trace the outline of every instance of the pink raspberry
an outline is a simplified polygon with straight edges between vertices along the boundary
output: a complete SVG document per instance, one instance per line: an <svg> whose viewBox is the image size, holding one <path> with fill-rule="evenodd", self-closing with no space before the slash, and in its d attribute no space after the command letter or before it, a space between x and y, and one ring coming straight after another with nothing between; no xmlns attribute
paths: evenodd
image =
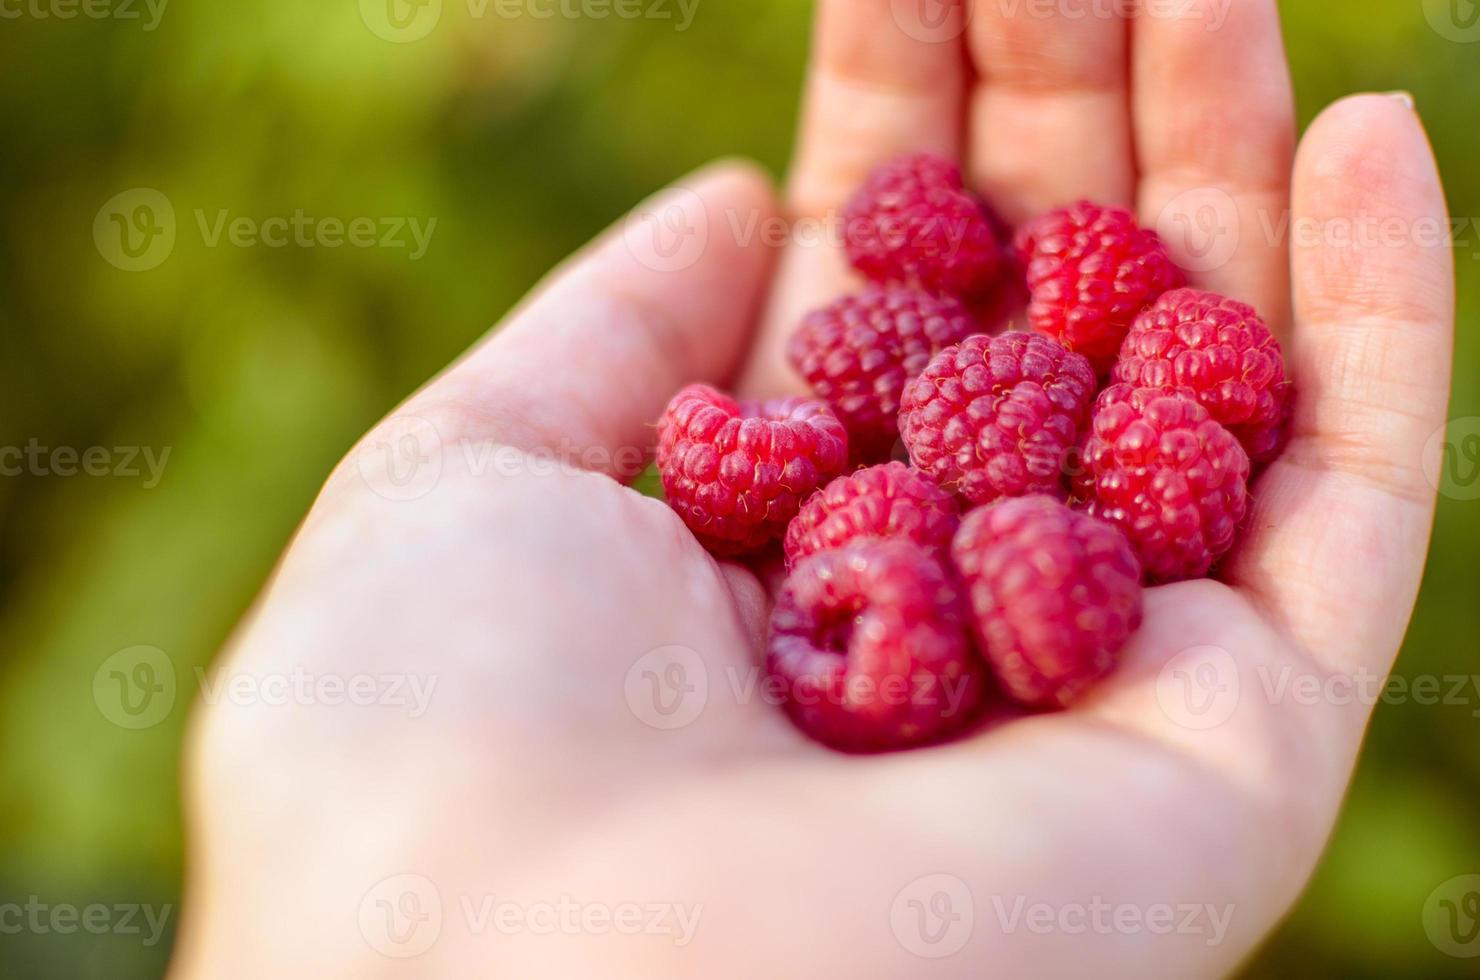
<svg viewBox="0 0 1480 980"><path fill-rule="evenodd" d="M976 335L939 353L916 380L905 388L900 419L901 434L917 469L971 503L983 504L999 497L1042 492L1063 496L1063 465L1087 419L1097 380L1084 356L1068 352L1046 336L1012 332L995 337Z"/></svg>
<svg viewBox="0 0 1480 980"><path fill-rule="evenodd" d="M772 615L766 671L779 685L787 712L801 730L825 745L851 752L882 751L926 743L950 735L969 723L983 700L985 671L968 637L961 592L942 563L917 546L903 540L863 540L846 548L823 551L801 562L783 584Z"/></svg>
<svg viewBox="0 0 1480 980"><path fill-rule="evenodd" d="M809 315L791 339L787 350L791 363L844 423L855 458L866 461L888 456L898 437L899 398L906 382L919 374L938 350L973 333L974 320L958 299L933 295L912 286L870 286Z"/></svg>
<svg viewBox="0 0 1480 980"><path fill-rule="evenodd" d="M1167 582L1204 576L1231 547L1248 507L1247 483L1250 470L1249 459L1235 437L1189 397L1116 384L1103 390L1094 410L1092 428L1082 450L1082 468L1075 478L1075 496L1089 512L1119 527L1129 539L1151 581Z"/></svg>
<svg viewBox="0 0 1480 980"><path fill-rule="evenodd" d="M1082 202L1036 219L1020 230L1015 246L1025 270L1030 295L1027 316L1031 328L1088 357L1101 375L1112 367L1123 340L1137 314L1166 291L1182 284L1183 277L1154 231L1141 228L1128 210Z"/></svg>
<svg viewBox="0 0 1480 980"><path fill-rule="evenodd" d="M1142 611L1141 569L1129 544L1117 529L1047 496L1038 495L999 501L973 511L963 521L951 551L971 603L978 646L990 663L1001 687L1016 701L1033 707L1063 707L1113 669L1120 649L1140 624Z"/></svg>
<svg viewBox="0 0 1480 980"><path fill-rule="evenodd" d="M956 499L903 463L889 462L838 477L806 501L797 517L788 526L784 543L787 568L816 553L846 545L860 538L904 538L943 559L959 521Z"/></svg>
<svg viewBox="0 0 1480 980"><path fill-rule="evenodd" d="M691 385L673 397L658 424L657 462L668 502L705 546L717 555L728 556L752 551L781 536L807 496L843 470L847 457L847 435L842 425L822 401L798 398L762 403L740 402L706 385Z"/></svg>
<svg viewBox="0 0 1480 980"><path fill-rule="evenodd" d="M1211 292L1183 288L1166 293L1138 317L1127 336L1112 374L1113 381L1193 395L1216 421L1228 428L1240 441L1253 462L1267 461L1277 455L1283 443L1289 410L1291 384L1286 379L1281 346L1252 307Z"/></svg>
<svg viewBox="0 0 1480 980"><path fill-rule="evenodd" d="M949 160L932 154L915 154L876 168L842 213L847 250L853 265L871 281L913 283L930 290L966 297L981 297L991 292L997 280L1003 249L983 203L965 190L959 168Z"/></svg>

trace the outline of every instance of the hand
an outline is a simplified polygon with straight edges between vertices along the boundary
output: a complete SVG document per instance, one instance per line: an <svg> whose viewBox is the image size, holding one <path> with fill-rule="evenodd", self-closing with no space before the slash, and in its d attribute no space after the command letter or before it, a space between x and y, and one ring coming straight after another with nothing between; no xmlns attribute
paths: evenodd
<svg viewBox="0 0 1480 980"><path fill-rule="evenodd" d="M1257 482L1250 530L1222 578L1151 589L1145 622L1115 676L1073 710L1011 722L949 746L876 758L841 757L805 740L755 688L767 595L750 572L709 558L667 508L622 486L666 399L686 381L736 379L753 394L796 389L779 349L801 312L849 287L836 249L793 244L773 252L758 233L778 217L764 178L740 164L711 168L642 209L670 228L708 229L694 255L669 261L641 246L650 223L616 230L557 272L492 336L398 409L334 474L216 676L372 678L379 704L348 706L326 692L283 708L226 700L199 715L190 757L191 877L177 976L1012 976L1221 974L1236 968L1296 900L1329 834L1363 736L1368 707L1294 692L1388 670L1414 604L1434 508L1419 449L1445 422L1453 318L1451 254L1413 230L1446 227L1444 200L1418 115L1400 97L1356 96L1326 110L1294 151L1292 102L1274 0L1191 3L1179 18L1042 17L1040 7L979 4L967 30L924 42L900 27L890 0L824 0L787 216L827 217L873 164L909 149L959 154L978 188L1013 222L1080 196L1133 205L1150 224L1191 192L1228 202L1239 235L1228 259L1192 279L1257 305L1281 332L1298 393L1292 442ZM436 684L423 704L387 678ZM1372 241L1364 227L1409 231Z"/></svg>

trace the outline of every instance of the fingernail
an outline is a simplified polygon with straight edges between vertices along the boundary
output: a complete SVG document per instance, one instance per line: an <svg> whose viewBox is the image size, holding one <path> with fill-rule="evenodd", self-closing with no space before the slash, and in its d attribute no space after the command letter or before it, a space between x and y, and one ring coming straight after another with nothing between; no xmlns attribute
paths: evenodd
<svg viewBox="0 0 1480 980"><path fill-rule="evenodd" d="M1411 110L1416 110L1416 101L1412 93L1404 90L1399 90L1387 93L1389 97L1393 98L1403 104Z"/></svg>

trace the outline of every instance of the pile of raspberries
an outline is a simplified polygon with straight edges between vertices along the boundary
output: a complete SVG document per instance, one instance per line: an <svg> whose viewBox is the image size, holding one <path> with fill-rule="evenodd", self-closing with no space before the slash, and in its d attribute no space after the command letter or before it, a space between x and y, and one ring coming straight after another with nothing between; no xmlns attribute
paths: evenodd
<svg viewBox="0 0 1480 980"><path fill-rule="evenodd" d="M1287 428L1291 393L1279 344L1253 307L1189 287L1158 236L1123 209L1082 202L1040 217L1020 229L1009 247L988 207L965 189L958 167L933 155L913 155L876 170L845 209L848 258L869 284L804 318L787 353L815 396L746 403L705 385L691 385L674 397L659 422L657 462L668 502L713 555L763 560L780 543L787 573L772 614L766 664L792 720L816 741L847 752L875 752L932 743L958 735L997 703L1043 710L1066 707L1114 669L1122 648L1141 623L1143 586L1207 576L1233 544L1248 510L1250 470L1279 454ZM1026 331L992 332L992 314L1011 295L1027 295Z"/></svg>

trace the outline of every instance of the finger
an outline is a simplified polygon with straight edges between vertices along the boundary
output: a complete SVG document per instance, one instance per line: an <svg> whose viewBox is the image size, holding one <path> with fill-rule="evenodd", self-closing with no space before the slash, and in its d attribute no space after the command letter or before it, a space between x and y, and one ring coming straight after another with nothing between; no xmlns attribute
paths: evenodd
<svg viewBox="0 0 1480 980"><path fill-rule="evenodd" d="M631 477L653 442L652 425L675 390L692 381L720 381L733 373L746 343L771 265L771 251L761 230L776 220L769 180L749 165L723 164L702 171L652 199L553 274L495 332L401 407L397 416L430 420L442 445L475 441L558 453L583 468Z"/></svg>
<svg viewBox="0 0 1480 980"><path fill-rule="evenodd" d="M876 165L906 152L931 151L958 157L965 69L961 43L963 8L960 0L819 0L796 159L789 180L788 204L793 216L819 216L840 207Z"/></svg>
<svg viewBox="0 0 1480 980"><path fill-rule="evenodd" d="M977 187L1006 220L1015 224L1083 197L1111 204L1132 204L1134 168L1128 99L1127 23L1117 4L1095 6L1095 10L1045 12L1040 4L1007 4L975 0L969 32L971 55L979 78L970 99L969 169Z"/></svg>
<svg viewBox="0 0 1480 980"><path fill-rule="evenodd" d="M1276 0L1188 0L1172 15L1143 5L1133 22L1134 110L1137 156L1142 171L1137 204L1142 222L1160 230L1174 257L1197 284L1256 306L1281 335L1288 323L1288 256L1281 230L1288 207L1295 134L1293 93L1287 67Z"/></svg>
<svg viewBox="0 0 1480 980"><path fill-rule="evenodd" d="M1301 146L1295 170L1293 264L1296 327L1288 355L1296 392L1291 444L1257 484L1248 537L1228 573L1333 669L1386 669L1406 629L1424 563L1437 492L1423 471L1422 448L1444 426L1450 383L1454 314L1454 277L1444 194L1422 125L1407 98L1366 95L1331 106L1312 126Z"/></svg>
<svg viewBox="0 0 1480 980"><path fill-rule="evenodd" d="M839 244L842 207L875 166L908 152L931 151L958 159L966 72L963 50L964 0L819 0L797 151L789 179L788 210L793 221L792 246L783 255L763 327L739 387L748 395L771 396L804 392L805 386L786 363L785 343L805 315L858 285Z"/></svg>

